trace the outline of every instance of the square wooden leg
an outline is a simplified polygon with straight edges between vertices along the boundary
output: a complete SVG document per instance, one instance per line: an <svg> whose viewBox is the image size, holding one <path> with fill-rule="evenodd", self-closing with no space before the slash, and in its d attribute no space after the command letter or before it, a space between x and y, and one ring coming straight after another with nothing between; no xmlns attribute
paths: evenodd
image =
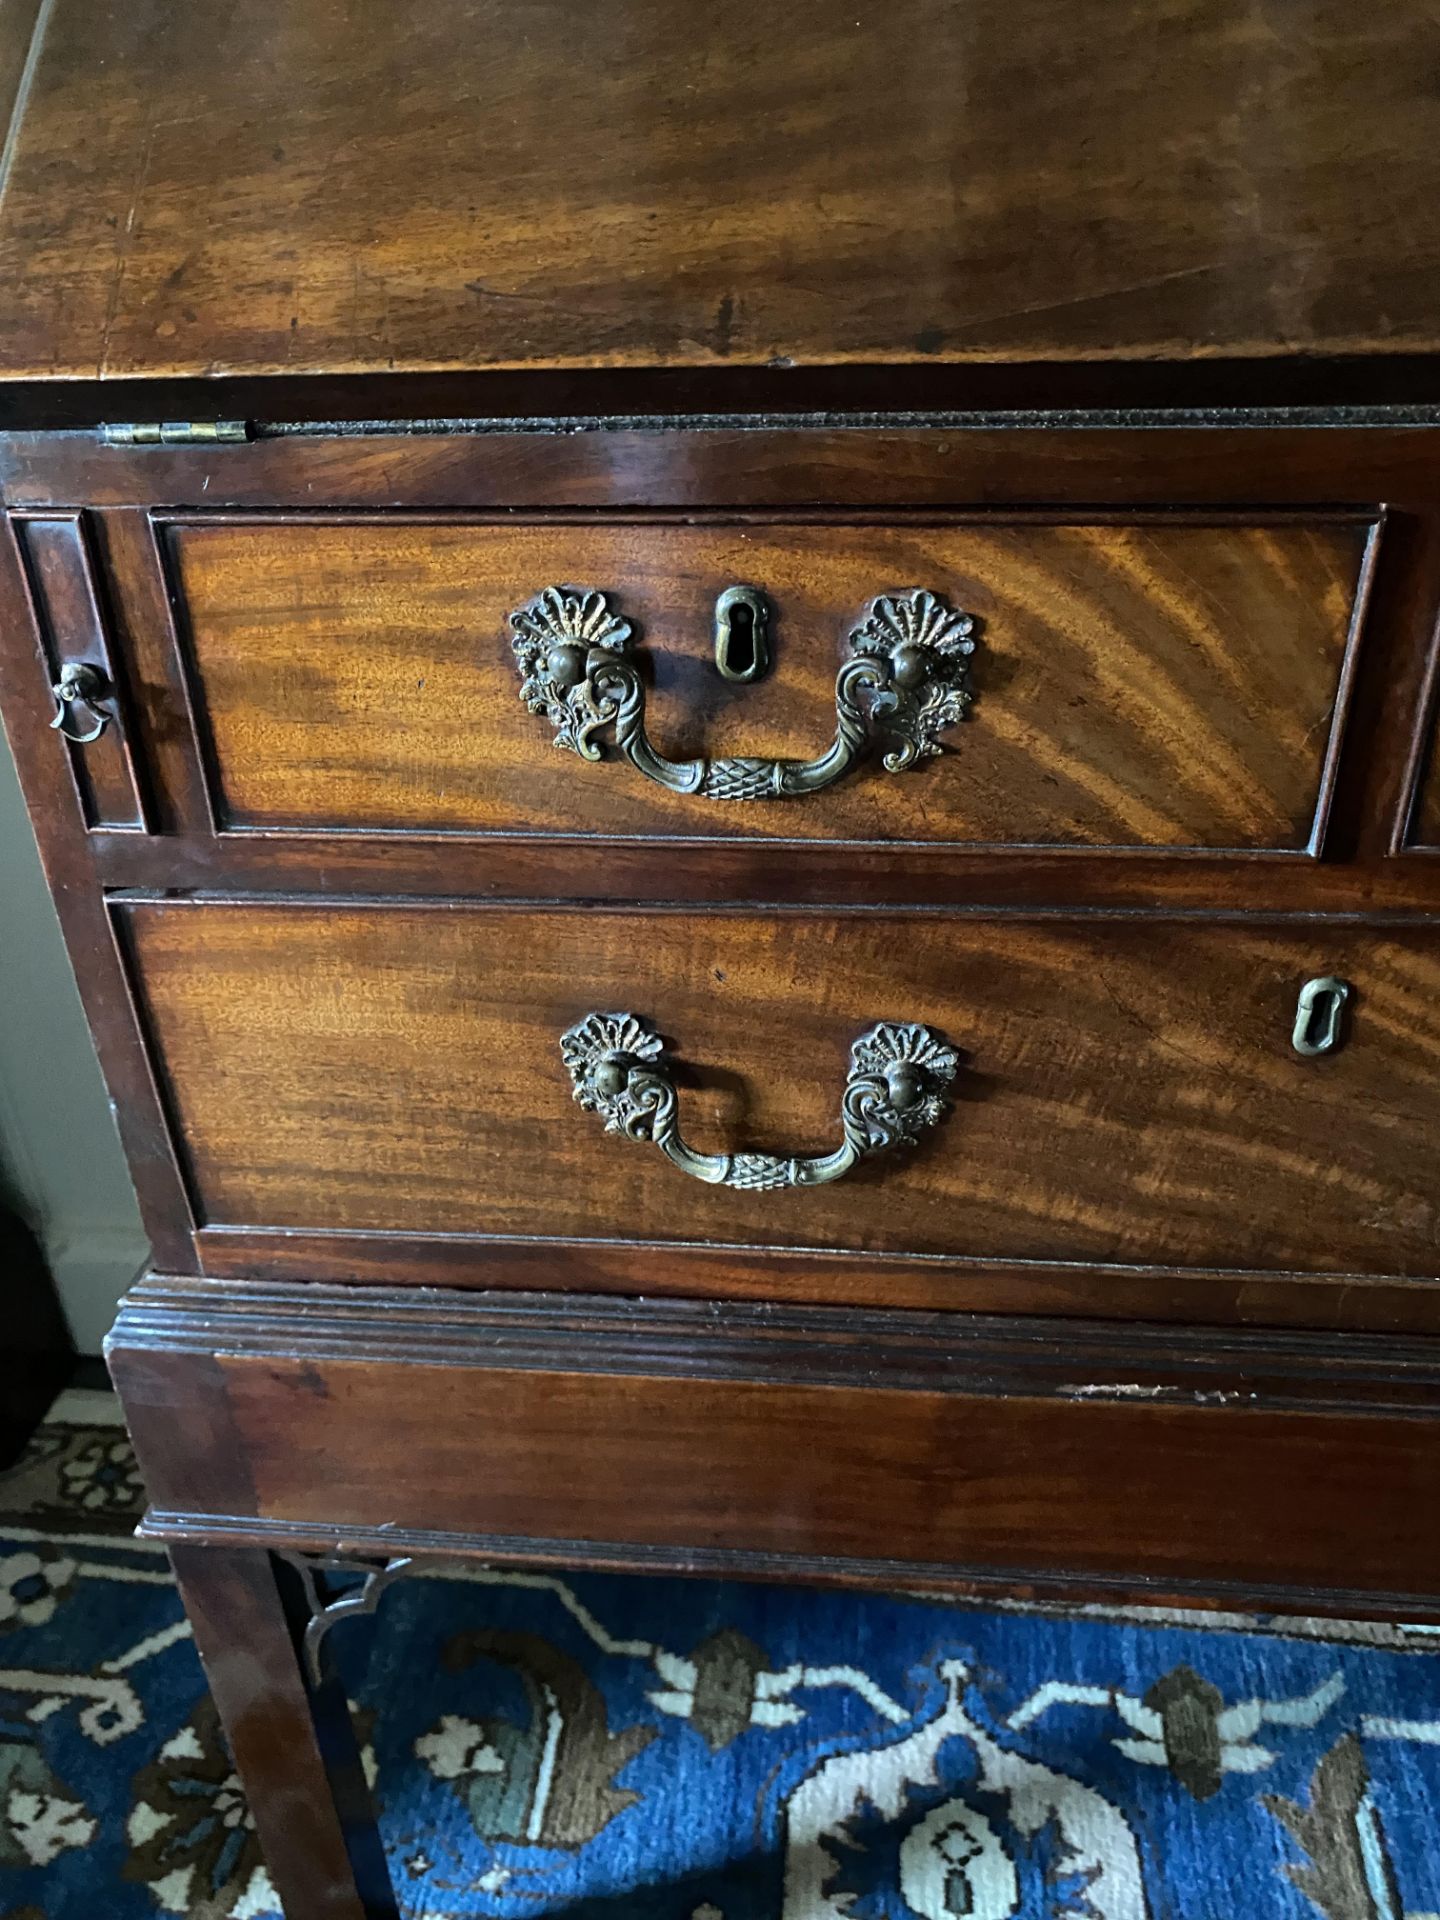
<svg viewBox="0 0 1440 1920"><path fill-rule="evenodd" d="M296 1569L264 1550L175 1545L170 1556L203 1664L252 1813L267 1868L288 1920L396 1920L398 1912L343 1688L334 1677L312 1678L304 1661L303 1638L311 1613Z"/></svg>

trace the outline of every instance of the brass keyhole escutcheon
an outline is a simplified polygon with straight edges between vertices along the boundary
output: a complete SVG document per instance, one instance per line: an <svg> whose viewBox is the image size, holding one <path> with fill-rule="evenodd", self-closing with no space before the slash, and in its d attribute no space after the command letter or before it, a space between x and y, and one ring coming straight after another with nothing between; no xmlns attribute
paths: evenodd
<svg viewBox="0 0 1440 1920"><path fill-rule="evenodd" d="M768 672L771 662L769 639L769 605L763 593L749 586L733 586L718 595L715 606L715 659L717 668L723 678L735 683L749 683L759 680Z"/></svg>
<svg viewBox="0 0 1440 1920"><path fill-rule="evenodd" d="M1334 1051L1341 1043L1343 1036L1343 1011L1353 992L1348 983L1334 976L1320 976L1308 980L1300 990L1292 1035L1292 1044L1295 1051L1305 1057L1315 1057Z"/></svg>

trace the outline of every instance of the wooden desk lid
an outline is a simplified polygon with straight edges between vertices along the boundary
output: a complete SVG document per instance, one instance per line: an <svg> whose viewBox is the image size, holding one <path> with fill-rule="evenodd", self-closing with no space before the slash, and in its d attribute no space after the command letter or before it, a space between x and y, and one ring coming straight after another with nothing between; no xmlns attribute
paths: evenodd
<svg viewBox="0 0 1440 1920"><path fill-rule="evenodd" d="M1048 0L715 0L401 0L268 0L178 5L169 0L0 0L0 193L0 376L11 383L495 369L685 369L1433 355L1440 344L1440 28L1427 0L1319 0L1294 14L1257 0L1120 0L1058 8Z"/></svg>

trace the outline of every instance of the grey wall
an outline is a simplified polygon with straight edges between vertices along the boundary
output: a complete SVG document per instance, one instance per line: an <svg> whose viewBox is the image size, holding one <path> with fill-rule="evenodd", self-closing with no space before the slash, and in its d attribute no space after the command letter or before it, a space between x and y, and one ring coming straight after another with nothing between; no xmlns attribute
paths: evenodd
<svg viewBox="0 0 1440 1920"><path fill-rule="evenodd" d="M0 731L0 1184L9 1202L38 1233L47 1254L77 1346L83 1353L97 1352L120 1294L146 1260L146 1242L87 1028L4 736Z"/></svg>

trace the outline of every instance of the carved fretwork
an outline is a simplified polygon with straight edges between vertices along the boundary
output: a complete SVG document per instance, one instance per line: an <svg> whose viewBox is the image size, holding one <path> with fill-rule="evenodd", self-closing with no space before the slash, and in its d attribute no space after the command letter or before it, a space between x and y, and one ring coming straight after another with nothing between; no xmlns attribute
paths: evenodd
<svg viewBox="0 0 1440 1920"><path fill-rule="evenodd" d="M279 1556L295 1570L301 1582L309 1614L301 1636L301 1651L309 1684L318 1688L324 1679L323 1652L325 1639L331 1627L341 1619L372 1614L390 1584L415 1565L413 1557L395 1557L381 1564L334 1555L319 1558L286 1551ZM359 1586L336 1587L336 1576L362 1575Z"/></svg>

